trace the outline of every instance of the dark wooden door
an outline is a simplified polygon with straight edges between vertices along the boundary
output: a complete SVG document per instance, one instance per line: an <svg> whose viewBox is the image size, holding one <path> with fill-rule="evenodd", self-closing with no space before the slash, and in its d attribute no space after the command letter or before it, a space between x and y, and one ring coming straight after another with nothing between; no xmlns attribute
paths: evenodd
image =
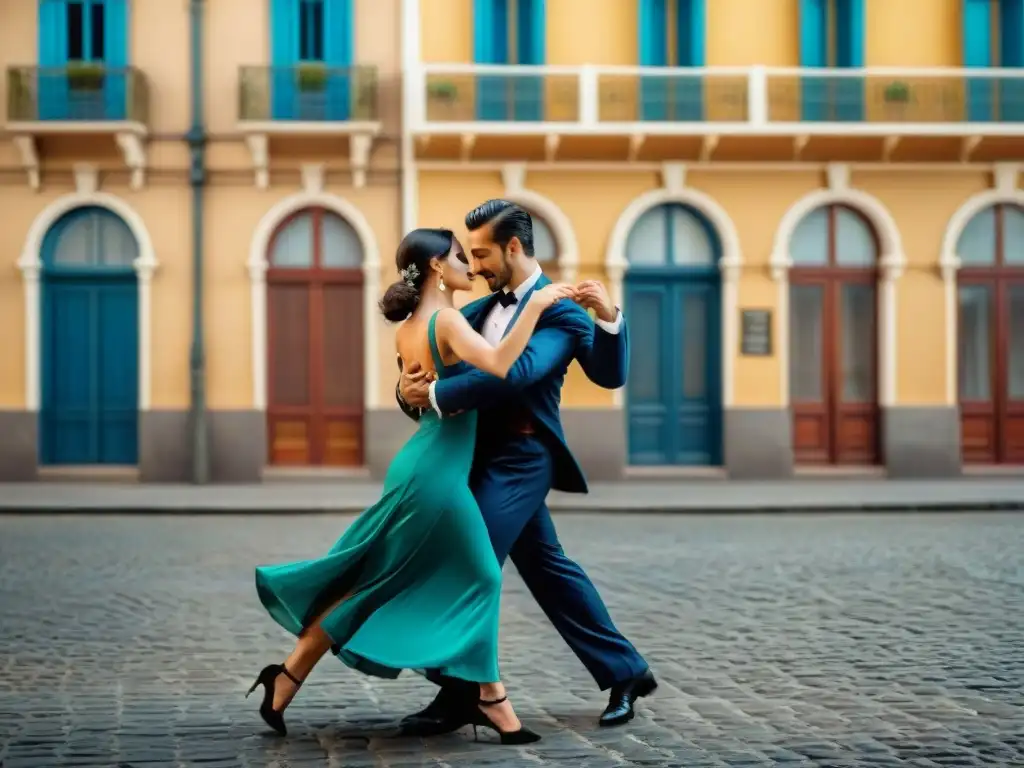
<svg viewBox="0 0 1024 768"><path fill-rule="evenodd" d="M346 261L329 255L342 247L326 243L341 220L325 211L314 210L304 212L282 227L280 260L268 270L268 461L276 465L309 466L360 466L363 462L364 377L363 278L361 269L332 266ZM354 247L350 238L345 247Z"/></svg>
<svg viewBox="0 0 1024 768"><path fill-rule="evenodd" d="M873 273L798 273L793 276L790 291L790 395L793 418L794 458L798 464L818 464L870 465L879 462L879 410L877 394L877 299Z"/></svg>
<svg viewBox="0 0 1024 768"><path fill-rule="evenodd" d="M962 452L964 463L983 464L1024 464L1024 274L1016 276L983 276L969 271L961 276L958 292L958 368Z"/></svg>
<svg viewBox="0 0 1024 768"><path fill-rule="evenodd" d="M962 455L966 464L1024 464L1024 208L1008 204L1000 204L979 212L965 227L957 246L957 252L963 264L958 276L958 397L960 406Z"/></svg>
<svg viewBox="0 0 1024 768"><path fill-rule="evenodd" d="M794 458L799 464L868 465L880 462L880 412L877 393L878 366L877 343L877 241L873 229L859 213L845 206L828 206L811 212L797 227L789 248L795 265L790 274L789 319L790 326L789 395L793 417Z"/></svg>

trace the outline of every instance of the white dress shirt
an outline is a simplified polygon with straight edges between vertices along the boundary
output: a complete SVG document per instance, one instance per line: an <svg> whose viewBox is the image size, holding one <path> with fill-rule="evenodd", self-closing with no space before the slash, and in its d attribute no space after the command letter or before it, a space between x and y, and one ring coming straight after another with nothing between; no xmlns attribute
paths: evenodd
<svg viewBox="0 0 1024 768"><path fill-rule="evenodd" d="M493 346L497 346L503 338L504 334L517 310L519 304L544 273L538 263L534 272L517 287L514 292L517 302L506 307L497 301L484 320L481 333L484 339ZM615 321L607 322L595 318L595 323L609 334L617 334L621 327L622 315L617 308ZM439 416L443 416L437 404L435 397L435 381L429 385L428 394L430 403ZM501 293L509 293L504 288Z"/></svg>

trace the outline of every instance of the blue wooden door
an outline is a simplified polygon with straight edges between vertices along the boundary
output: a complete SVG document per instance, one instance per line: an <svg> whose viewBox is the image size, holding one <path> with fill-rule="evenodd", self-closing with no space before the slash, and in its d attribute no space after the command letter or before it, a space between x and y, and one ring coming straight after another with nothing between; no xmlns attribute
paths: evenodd
<svg viewBox="0 0 1024 768"><path fill-rule="evenodd" d="M628 278L625 304L631 326L632 354L628 387L628 431L630 462L635 465L717 465L721 463L720 304L720 284L717 274L702 270L674 275L662 273L633 274Z"/></svg>
<svg viewBox="0 0 1024 768"><path fill-rule="evenodd" d="M627 286L625 306L631 328L632 348L627 392L628 400L628 439L630 463L638 465L665 465L671 463L671 439L672 377L675 366L671 356L672 316L672 300L670 286L655 280L631 279Z"/></svg>
<svg viewBox="0 0 1024 768"><path fill-rule="evenodd" d="M137 286L133 276L104 277L80 276L47 277L44 286L42 336L43 342L42 359L43 365L41 427L41 464L103 464L132 465L137 462L138 374Z"/></svg>
<svg viewBox="0 0 1024 768"><path fill-rule="evenodd" d="M695 209L676 203L654 207L639 218L627 238L626 255L628 262L624 309L630 321L632 342L630 376L627 385L627 410L630 462L639 465L720 465L722 452L720 304L719 240L714 230Z"/></svg>
<svg viewBox="0 0 1024 768"><path fill-rule="evenodd" d="M129 229L120 219L105 209L86 207L67 214L53 226L44 239L41 308L41 371L40 462L45 465L136 464L138 455L138 287L132 264L137 255L137 245Z"/></svg>
<svg viewBox="0 0 1024 768"><path fill-rule="evenodd" d="M673 286L675 368L672 384L674 392L674 463L688 465L717 465L721 463L721 427L720 378L721 362L719 290L720 283L717 273L683 281Z"/></svg>

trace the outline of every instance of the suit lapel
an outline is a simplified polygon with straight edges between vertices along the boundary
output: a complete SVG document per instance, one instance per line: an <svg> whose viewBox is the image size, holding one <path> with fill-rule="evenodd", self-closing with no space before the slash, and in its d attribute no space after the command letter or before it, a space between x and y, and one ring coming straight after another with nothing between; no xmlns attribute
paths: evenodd
<svg viewBox="0 0 1024 768"><path fill-rule="evenodd" d="M472 307L467 309L464 313L469 323L477 333L482 333L483 323L490 312L497 302L498 298L498 293L496 292L475 302Z"/></svg>
<svg viewBox="0 0 1024 768"><path fill-rule="evenodd" d="M502 338L508 334L518 319L523 309L529 300L534 291L551 283L551 280L542 274L534 284L517 303L515 312L504 332Z"/></svg>

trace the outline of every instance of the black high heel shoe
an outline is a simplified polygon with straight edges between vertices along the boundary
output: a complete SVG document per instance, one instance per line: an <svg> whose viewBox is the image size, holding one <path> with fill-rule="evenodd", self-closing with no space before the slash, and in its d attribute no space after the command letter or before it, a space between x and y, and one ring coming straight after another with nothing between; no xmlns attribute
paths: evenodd
<svg viewBox="0 0 1024 768"><path fill-rule="evenodd" d="M282 664L271 664L262 669L258 677L246 694L246 699L261 684L264 688L264 697L259 712L263 720L275 731L282 736L287 735L287 731L283 718L283 714L273 708L273 703L277 677L282 673L299 688L303 682L297 678Z"/></svg>
<svg viewBox="0 0 1024 768"><path fill-rule="evenodd" d="M494 731L500 736L500 745L522 745L534 743L540 740L541 736L522 726L517 731L502 731L479 707L490 707L499 705L508 700L506 695L499 699L490 701L481 699L478 702L479 706L474 708L471 722L474 730L474 739L477 739L477 727L485 727Z"/></svg>

